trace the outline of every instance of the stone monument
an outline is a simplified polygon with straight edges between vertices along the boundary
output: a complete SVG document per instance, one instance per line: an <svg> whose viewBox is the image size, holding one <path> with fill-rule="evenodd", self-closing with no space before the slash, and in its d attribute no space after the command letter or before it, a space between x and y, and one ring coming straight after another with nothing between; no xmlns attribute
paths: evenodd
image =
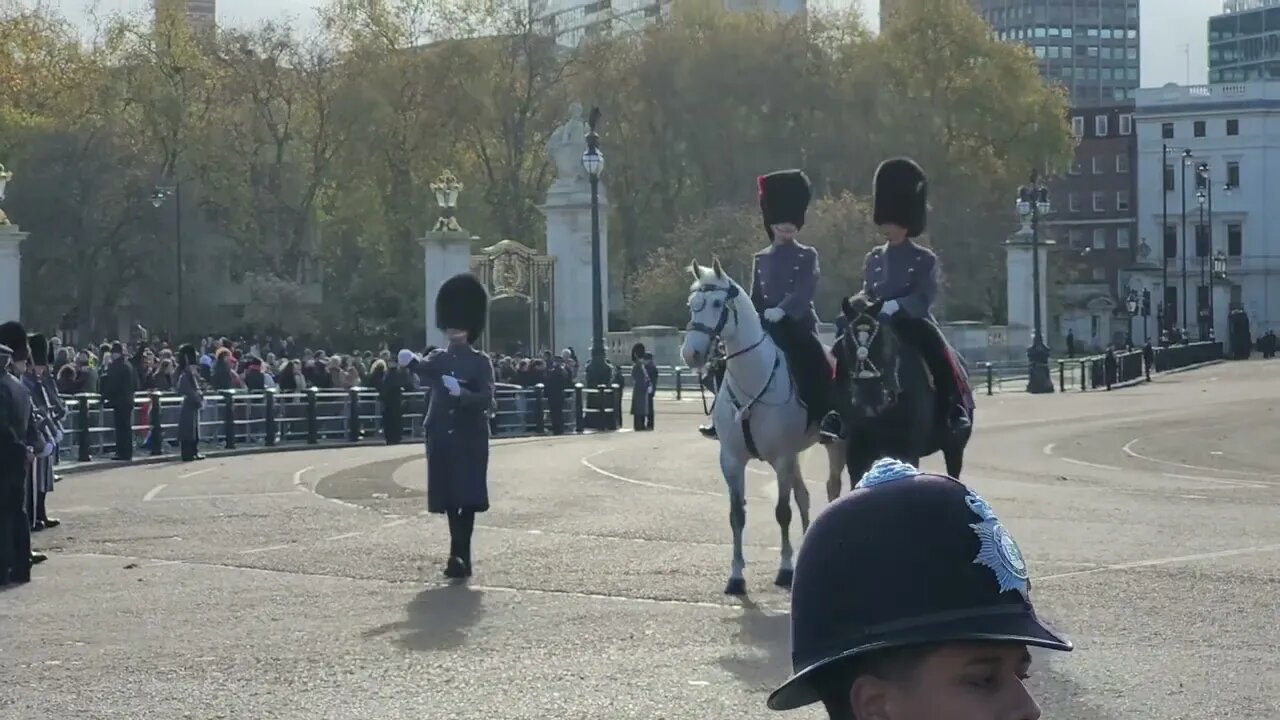
<svg viewBox="0 0 1280 720"><path fill-rule="evenodd" d="M471 271L471 235L460 226L455 216L457 199L464 185L447 169L438 179L430 184L442 213L431 230L427 232L421 240L424 251L426 339L428 345L447 346L447 337L437 328L435 312L435 299L441 285L452 276Z"/></svg>
<svg viewBox="0 0 1280 720"><path fill-rule="evenodd" d="M0 209L0 321L21 320L21 243L28 237L28 233L21 232L18 226L11 224L4 212ZM0 163L0 201L4 201L6 184L14 176Z"/></svg>
<svg viewBox="0 0 1280 720"><path fill-rule="evenodd" d="M1034 326L1033 253L1033 231L1030 220L1023 220L1021 228L1010 235L1005 243L1006 253L1007 295L1007 322L1006 341L1013 347L1026 347L1031 346ZM1047 297L1047 257L1053 242L1041 236L1039 240L1039 264L1041 273L1040 292L1041 321L1046 343L1051 333L1047 325L1048 310Z"/></svg>
<svg viewBox="0 0 1280 720"><path fill-rule="evenodd" d="M568 117L551 135L547 143L547 155L555 167L556 178L548 190L545 204L540 207L546 218L547 254L555 263L555 280L552 306L555 350L572 347L583 360L588 357L592 339L591 204L589 179L582 164L587 128L581 104L576 102L570 105ZM602 271L601 275L603 306L606 329L609 310L608 248L607 237L608 205L603 182L599 189L599 217Z"/></svg>

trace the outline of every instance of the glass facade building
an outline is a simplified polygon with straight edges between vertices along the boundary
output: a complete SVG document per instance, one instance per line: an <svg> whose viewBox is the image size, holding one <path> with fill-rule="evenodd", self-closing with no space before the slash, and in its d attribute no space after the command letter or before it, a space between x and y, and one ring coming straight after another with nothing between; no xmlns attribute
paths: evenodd
<svg viewBox="0 0 1280 720"><path fill-rule="evenodd" d="M1103 106L1132 101L1140 83L1139 0L973 0L974 9L988 22L999 40L1027 45L1036 56L1041 73L1050 81L1061 85L1068 90L1072 107Z"/></svg>
<svg viewBox="0 0 1280 720"><path fill-rule="evenodd" d="M1280 0L1229 0L1223 4L1223 13L1210 18L1208 22L1209 83L1240 82L1255 80L1280 80Z"/></svg>

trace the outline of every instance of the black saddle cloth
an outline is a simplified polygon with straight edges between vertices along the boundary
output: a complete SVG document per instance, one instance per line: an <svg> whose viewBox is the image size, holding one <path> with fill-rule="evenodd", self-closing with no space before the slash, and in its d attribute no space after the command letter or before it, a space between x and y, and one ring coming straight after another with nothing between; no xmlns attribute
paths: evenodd
<svg viewBox="0 0 1280 720"><path fill-rule="evenodd" d="M808 424L817 424L832 408L831 398L833 393L831 367L823 347L817 336L788 316L776 323L765 323L766 331L784 354L798 397L807 410Z"/></svg>

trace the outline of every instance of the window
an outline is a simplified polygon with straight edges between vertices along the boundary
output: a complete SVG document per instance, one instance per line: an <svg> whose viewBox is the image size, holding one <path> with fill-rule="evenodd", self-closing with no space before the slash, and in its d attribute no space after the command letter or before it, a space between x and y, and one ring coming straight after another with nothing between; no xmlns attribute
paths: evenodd
<svg viewBox="0 0 1280 720"><path fill-rule="evenodd" d="M1231 257L1240 257L1242 254L1242 225L1239 223L1229 223L1227 226L1227 255Z"/></svg>
<svg viewBox="0 0 1280 720"><path fill-rule="evenodd" d="M1119 117L1119 134L1125 136L1132 134L1132 126L1133 114L1121 114Z"/></svg>
<svg viewBox="0 0 1280 720"><path fill-rule="evenodd" d="M1239 135L1239 123L1238 119L1226 119L1226 135L1231 136L1235 136Z"/></svg>
<svg viewBox="0 0 1280 720"><path fill-rule="evenodd" d="M1195 178L1195 186L1197 191L1202 191L1206 189L1208 181L1207 174L1202 174L1199 170L1199 164L1192 168Z"/></svg>
<svg viewBox="0 0 1280 720"><path fill-rule="evenodd" d="M1095 212L1101 212L1105 211L1105 193L1102 191L1094 191L1092 194L1092 207Z"/></svg>
<svg viewBox="0 0 1280 720"><path fill-rule="evenodd" d="M1129 211L1129 201L1130 203L1129 191L1125 190L1121 190L1116 192L1116 209L1119 211Z"/></svg>
<svg viewBox="0 0 1280 720"><path fill-rule="evenodd" d="M1198 223L1195 227L1195 257L1200 258L1204 258L1209 256L1209 240L1208 227Z"/></svg>
<svg viewBox="0 0 1280 720"><path fill-rule="evenodd" d="M1076 137L1082 137L1084 134L1084 118L1081 116L1073 116L1071 122L1072 134Z"/></svg>
<svg viewBox="0 0 1280 720"><path fill-rule="evenodd" d="M1129 157L1127 153L1117 154L1115 161L1115 168L1117 173L1124 174L1129 173L1130 168Z"/></svg>
<svg viewBox="0 0 1280 720"><path fill-rule="evenodd" d="M1165 227L1163 238L1163 258L1168 259L1176 258L1178 254L1178 235L1177 226L1170 224Z"/></svg>
<svg viewBox="0 0 1280 720"><path fill-rule="evenodd" d="M1175 137L1174 130L1174 123L1170 122L1162 123L1162 139L1172 139Z"/></svg>
<svg viewBox="0 0 1280 720"><path fill-rule="evenodd" d="M1101 316L1097 315L1091 315L1091 337L1096 339L1099 335L1101 322Z"/></svg>
<svg viewBox="0 0 1280 720"><path fill-rule="evenodd" d="M1193 126L1193 133L1194 137L1205 137L1206 133L1206 122L1202 120L1194 121Z"/></svg>
<svg viewBox="0 0 1280 720"><path fill-rule="evenodd" d="M1243 307L1243 299L1242 286L1238 285L1230 285L1230 294L1229 307L1233 309Z"/></svg>
<svg viewBox="0 0 1280 720"><path fill-rule="evenodd" d="M1097 282L1102 282L1106 280L1106 267L1092 267L1092 279Z"/></svg>
<svg viewBox="0 0 1280 720"><path fill-rule="evenodd" d="M1082 168L1081 163L1077 160L1073 160L1072 164L1068 172L1071 175L1080 175L1082 172Z"/></svg>
<svg viewBox="0 0 1280 720"><path fill-rule="evenodd" d="M1068 192L1068 207L1070 212L1078 212L1080 211L1077 194L1074 192Z"/></svg>
<svg viewBox="0 0 1280 720"><path fill-rule="evenodd" d="M1085 247L1085 242L1083 232L1083 230L1077 229L1069 229L1068 234L1069 244L1072 249L1079 250L1083 250Z"/></svg>
<svg viewBox="0 0 1280 720"><path fill-rule="evenodd" d="M1107 246L1106 228L1094 228L1092 232L1092 248L1096 250L1105 250Z"/></svg>
<svg viewBox="0 0 1280 720"><path fill-rule="evenodd" d="M1166 164L1164 168L1164 186L1166 192L1172 192L1175 188L1175 177L1174 170L1172 165Z"/></svg>
<svg viewBox="0 0 1280 720"><path fill-rule="evenodd" d="M1238 188L1240 185L1240 176L1239 161L1231 161L1227 163L1227 177L1226 184L1233 188Z"/></svg>
<svg viewBox="0 0 1280 720"><path fill-rule="evenodd" d="M1095 131L1097 136L1102 137L1106 136L1108 133L1108 115L1102 114L1095 117Z"/></svg>
<svg viewBox="0 0 1280 720"><path fill-rule="evenodd" d="M1095 156L1091 159L1092 173L1096 175L1104 174L1105 170L1104 165L1100 156Z"/></svg>
<svg viewBox="0 0 1280 720"><path fill-rule="evenodd" d="M1130 247L1130 229L1127 227L1121 227L1116 229L1116 248L1127 249Z"/></svg>
<svg viewBox="0 0 1280 720"><path fill-rule="evenodd" d="M1197 285L1197 310L1207 310L1209 303L1209 288L1205 285Z"/></svg>

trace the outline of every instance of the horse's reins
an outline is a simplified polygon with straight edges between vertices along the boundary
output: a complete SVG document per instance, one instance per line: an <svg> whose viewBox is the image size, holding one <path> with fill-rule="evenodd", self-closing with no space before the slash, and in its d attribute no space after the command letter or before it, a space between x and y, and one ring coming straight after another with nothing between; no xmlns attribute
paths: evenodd
<svg viewBox="0 0 1280 720"><path fill-rule="evenodd" d="M703 293L725 291L726 297L720 315L714 328L691 320L686 329L688 331L700 332L707 335L712 346L719 339L728 322L731 312L735 325L738 324L738 313L735 300L740 294L739 288L732 283L727 288L705 285L698 288L695 292ZM739 408L739 412L745 415L765 394L771 386L781 361L780 350L775 356L774 363L769 375L759 392L744 406ZM738 351L724 357L726 381L732 377L727 363L732 359L744 355L759 347L768 336L763 332L759 340ZM705 388L702 382L703 373L699 372L699 386ZM730 399L734 401L732 389L729 385ZM709 415L711 410L707 409L704 414ZM704 409L706 406L704 394L703 399Z"/></svg>

